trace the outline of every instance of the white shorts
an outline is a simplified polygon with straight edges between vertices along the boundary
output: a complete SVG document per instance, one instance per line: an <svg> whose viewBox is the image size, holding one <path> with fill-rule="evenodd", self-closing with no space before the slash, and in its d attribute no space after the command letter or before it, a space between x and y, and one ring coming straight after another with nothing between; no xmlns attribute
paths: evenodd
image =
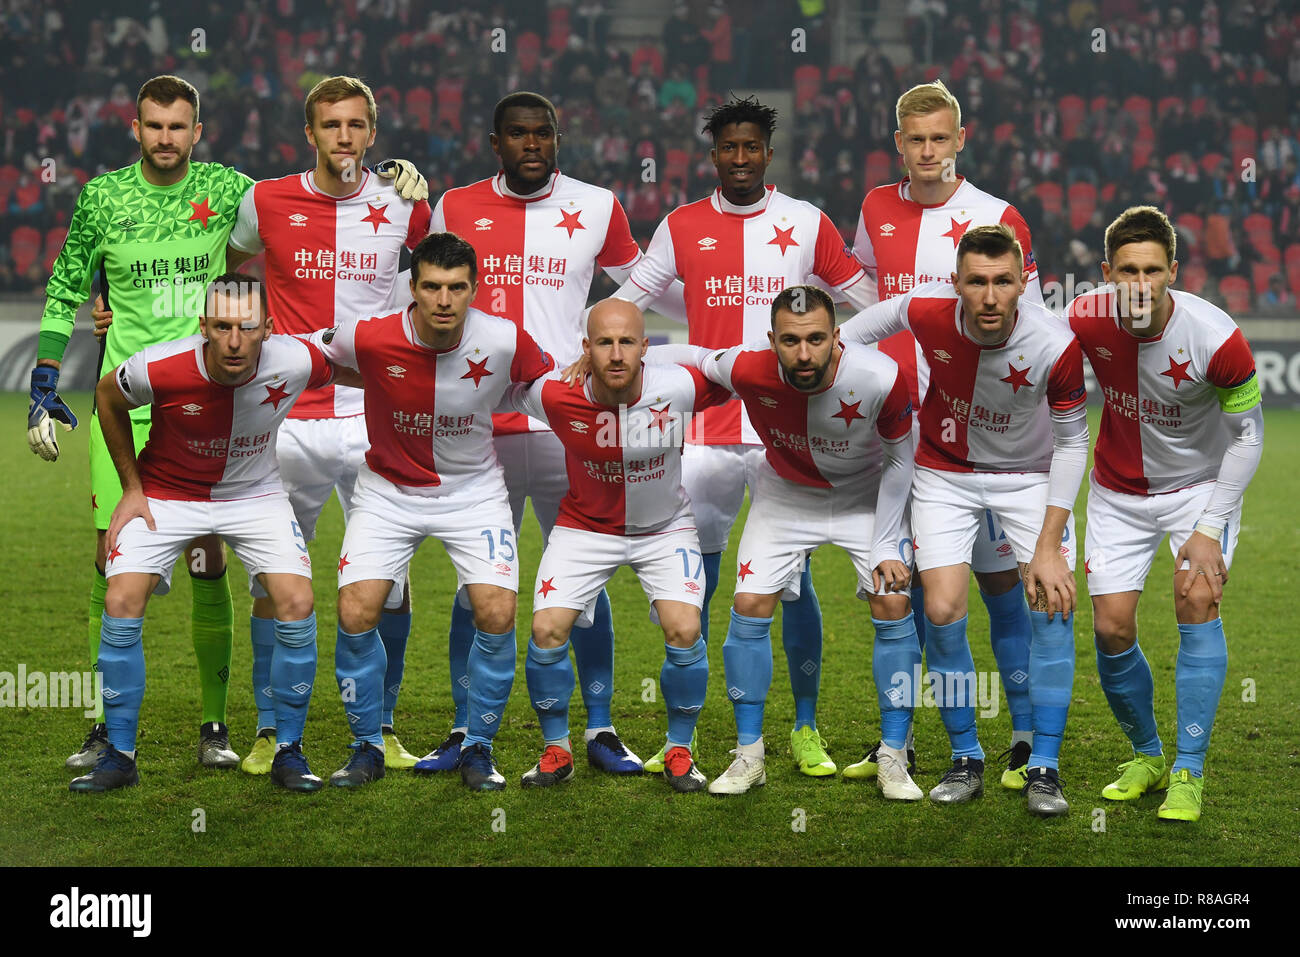
<svg viewBox="0 0 1300 957"><path fill-rule="evenodd" d="M730 530L742 506L746 484L752 489L757 472L765 454L763 446L741 445L716 446L685 444L682 455L682 483L691 503L702 549L708 555L726 550Z"/></svg>
<svg viewBox="0 0 1300 957"><path fill-rule="evenodd" d="M976 539L990 532L985 517L986 508L1000 523L1016 561L1025 565L1032 559L1042 526L1047 502L1048 478L1047 473L948 472L918 466L914 472L912 517L917 571L970 562ZM1076 557L1072 512L1066 523L1061 550L1069 568L1074 570Z"/></svg>
<svg viewBox="0 0 1300 957"><path fill-rule="evenodd" d="M878 481L831 489L810 488L783 479L764 465L751 488L752 500L737 555L736 592L767 594L782 592L783 601L799 598L801 576L808 554L823 544L839 545L849 554L858 575L858 598L873 594L871 551L874 529Z"/></svg>
<svg viewBox="0 0 1300 957"><path fill-rule="evenodd" d="M1085 569L1089 594L1096 595L1142 590L1160 542L1168 534L1170 551L1174 556L1191 535L1215 487L1212 481L1173 492L1150 495L1132 495L1109 490L1090 479L1085 540ZM1230 568L1241 525L1241 503L1226 524L1222 547L1224 564Z"/></svg>
<svg viewBox="0 0 1300 957"><path fill-rule="evenodd" d="M498 460L502 466L515 531L521 527L526 499L531 498L534 513L541 528L544 548L555 524L561 502L569 490L564 447L552 430L496 436L493 440Z"/></svg>
<svg viewBox="0 0 1300 957"><path fill-rule="evenodd" d="M679 601L702 609L704 592L702 557L695 528L687 528L655 535L620 536L561 526L556 526L540 562L533 596L534 612L547 608L558 607L582 610L577 623L581 627L591 627L597 596L620 566L630 566L636 574L652 607L659 600Z"/></svg>
<svg viewBox="0 0 1300 957"><path fill-rule="evenodd" d="M360 469L353 497L353 510L345 531L339 562L338 587L364 580L387 580L400 584L417 547L427 538L438 538L445 547L458 575L458 588L471 584L490 584L518 591L518 558L507 498L499 470L490 470L487 478L443 495L426 496L407 493L364 466Z"/></svg>
<svg viewBox="0 0 1300 957"><path fill-rule="evenodd" d="M989 509L985 509L982 523L974 544L971 563L972 569L979 573L987 573L1018 569L1018 562L1014 551L1000 523ZM909 537L900 542L900 556L902 561L910 567L914 565L914 543ZM909 497L906 514L910 517L913 500ZM912 527L909 519L908 528Z"/></svg>
<svg viewBox="0 0 1300 957"><path fill-rule="evenodd" d="M276 453L285 490L288 494L304 537L309 543L314 539L318 518L332 491L337 491L345 520L349 514L358 470L364 462L368 441L364 415L341 418L313 419L285 419L278 433Z"/></svg>
<svg viewBox="0 0 1300 957"><path fill-rule="evenodd" d="M106 564L106 577L129 572L160 575L154 594L163 595L169 591L172 572L178 557L195 537L217 534L229 544L252 578L261 573L294 574L311 579L311 563L306 544L297 524L287 494L278 493L255 498L215 502L147 499L157 530L150 531L143 518L134 518L119 533L116 545Z"/></svg>

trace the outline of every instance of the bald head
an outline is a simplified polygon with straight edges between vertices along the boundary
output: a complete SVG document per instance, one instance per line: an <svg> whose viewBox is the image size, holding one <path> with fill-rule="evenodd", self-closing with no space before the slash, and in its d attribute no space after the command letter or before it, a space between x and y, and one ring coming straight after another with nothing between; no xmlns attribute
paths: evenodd
<svg viewBox="0 0 1300 957"><path fill-rule="evenodd" d="M616 298L608 298L595 304L589 314L587 324L587 337L592 340L615 329L619 331L627 331L639 339L644 339L644 317L642 311L632 302Z"/></svg>
<svg viewBox="0 0 1300 957"><path fill-rule="evenodd" d="M644 318L640 309L629 301L613 298L603 300L594 306L588 316L587 335L582 346L591 363L593 392L602 403L618 404L639 393L642 362L648 343L645 335Z"/></svg>

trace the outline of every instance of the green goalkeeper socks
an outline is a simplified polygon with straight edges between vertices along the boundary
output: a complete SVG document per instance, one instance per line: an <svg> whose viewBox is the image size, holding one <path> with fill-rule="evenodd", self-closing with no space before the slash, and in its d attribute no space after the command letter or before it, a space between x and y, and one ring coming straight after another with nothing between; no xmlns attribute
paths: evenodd
<svg viewBox="0 0 1300 957"><path fill-rule="evenodd" d="M107 587L107 581L103 572L96 565L90 598L88 617L88 636L91 662L93 670L98 670L98 662L102 623ZM104 723L105 720L101 701L96 717L96 723Z"/></svg>
<svg viewBox="0 0 1300 957"><path fill-rule="evenodd" d="M223 572L220 577L213 579L192 577L192 626L193 644L199 668L204 723L226 721L226 708L233 640L233 608L227 573Z"/></svg>

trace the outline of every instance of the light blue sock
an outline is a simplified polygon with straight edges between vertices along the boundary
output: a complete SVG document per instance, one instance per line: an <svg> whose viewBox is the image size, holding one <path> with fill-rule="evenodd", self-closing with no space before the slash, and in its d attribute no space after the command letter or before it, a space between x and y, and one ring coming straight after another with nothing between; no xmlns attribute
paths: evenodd
<svg viewBox="0 0 1300 957"><path fill-rule="evenodd" d="M795 728L806 726L816 729L816 709L819 693L823 640L822 617L811 574L809 559L802 573L800 598L782 602L783 615L782 636L795 706Z"/></svg>
<svg viewBox="0 0 1300 957"><path fill-rule="evenodd" d="M145 663L142 644L142 618L113 618L105 612L102 616L98 669L102 675L104 713L109 743L119 751L131 752L135 750L139 715L145 689Z"/></svg>
<svg viewBox="0 0 1300 957"><path fill-rule="evenodd" d="M989 615L991 645L999 670L1010 713L1013 731L1032 731L1032 721L1028 679L1031 631L1028 605L1025 600L1023 589L1017 586L1002 594L980 593Z"/></svg>
<svg viewBox="0 0 1300 957"><path fill-rule="evenodd" d="M314 612L306 619L289 622L274 620L275 645L273 649L269 677L273 691L274 711L273 715L277 745L288 745L302 740L317 666L317 621Z"/></svg>
<svg viewBox="0 0 1300 957"><path fill-rule="evenodd" d="M772 618L757 618L740 615L733 608L728 633L723 646L724 668L728 697L732 700L739 743L743 745L755 743L761 738L766 694L771 685L773 665L770 635Z"/></svg>
<svg viewBox="0 0 1300 957"><path fill-rule="evenodd" d="M705 591L703 605L701 613L701 625L702 635L707 642L709 632L709 613L711 600L718 587L720 575L721 552L703 554L703 569L705 577Z"/></svg>
<svg viewBox="0 0 1300 957"><path fill-rule="evenodd" d="M661 670L660 683L668 718L667 749L679 746L689 748L701 709L705 701L708 677L707 645L701 636L691 647L681 648L665 644L666 658Z"/></svg>
<svg viewBox="0 0 1300 957"><path fill-rule="evenodd" d="M405 653L411 629L412 616L410 612L397 612L384 609L379 625L379 634L385 649L386 665L381 722L383 726L392 726L394 713L404 673Z"/></svg>
<svg viewBox="0 0 1300 957"><path fill-rule="evenodd" d="M1196 777L1202 776L1211 733L1226 676L1227 660L1226 639L1220 618L1201 624L1179 624L1180 645L1176 663L1177 756L1171 771L1187 769Z"/></svg>
<svg viewBox="0 0 1300 957"><path fill-rule="evenodd" d="M528 694L538 718L544 742L560 741L569 737L569 707L575 683L574 669L569 655L570 645L568 641L559 647L547 649L540 648L530 639L528 643L525 669Z"/></svg>
<svg viewBox="0 0 1300 957"><path fill-rule="evenodd" d="M1030 611L1032 638L1029 661L1029 691L1032 709L1033 742L1028 767L1059 768L1059 754L1066 725L1074 675L1074 617L1055 614L1050 621L1046 612Z"/></svg>
<svg viewBox="0 0 1300 957"><path fill-rule="evenodd" d="M900 620L881 620L872 618L875 634L872 659L873 673L881 715L882 741L889 747L899 749L904 748L911 724L916 697L920 691L921 657L913 618L910 614Z"/></svg>
<svg viewBox="0 0 1300 957"><path fill-rule="evenodd" d="M1163 749L1154 712L1154 685L1150 667L1136 639L1130 649L1113 656L1104 654L1098 647L1097 662L1100 684L1120 727L1128 737L1136 753L1152 756L1163 754Z"/></svg>
<svg viewBox="0 0 1300 957"><path fill-rule="evenodd" d="M914 572L912 577L914 582L910 590L910 601L920 652L924 655L927 642L927 625L928 621L924 613L924 590L920 583L920 577L918 572Z"/></svg>
<svg viewBox="0 0 1300 957"><path fill-rule="evenodd" d="M469 687L468 660L476 631L472 609L462 607L458 599L454 598L449 635L449 666L453 704L455 711L453 727L462 728L468 725L468 691Z"/></svg>
<svg viewBox="0 0 1300 957"><path fill-rule="evenodd" d="M515 629L511 628L507 633L491 634L476 630L468 659L468 671L470 678L468 701L468 730L462 747L467 748L480 743L490 750L513 685L517 652L515 640Z"/></svg>
<svg viewBox="0 0 1300 957"><path fill-rule="evenodd" d="M275 727L275 710L272 691L271 671L273 654L276 643L276 619L268 619L250 615L250 634L252 649L252 682L257 715L258 730Z"/></svg>
<svg viewBox="0 0 1300 957"><path fill-rule="evenodd" d="M600 728L612 726L611 709L614 655L614 635L610 602L607 591L603 589L597 599L593 616L593 625L587 628L573 627L570 637L578 674L581 680L582 697L587 711L587 728Z"/></svg>
<svg viewBox="0 0 1300 957"><path fill-rule="evenodd" d="M384 648L376 627L359 634L347 633L339 626L337 630L335 661L335 672L354 743L367 742L379 748L383 747L380 721L384 678L386 667Z"/></svg>
<svg viewBox="0 0 1300 957"><path fill-rule="evenodd" d="M929 668L938 675L941 683L935 690L935 699L950 740L953 760L965 757L984 760L984 753L978 740L975 724L975 707L977 683L973 661L966 634L967 616L941 627L927 620Z"/></svg>

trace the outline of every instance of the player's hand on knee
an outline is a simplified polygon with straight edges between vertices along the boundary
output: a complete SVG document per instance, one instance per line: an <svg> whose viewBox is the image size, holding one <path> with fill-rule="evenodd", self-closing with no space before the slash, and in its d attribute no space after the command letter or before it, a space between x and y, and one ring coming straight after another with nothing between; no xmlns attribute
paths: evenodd
<svg viewBox="0 0 1300 957"><path fill-rule="evenodd" d="M410 161L402 159L384 161L375 166L375 171L380 177L392 180L394 187L403 199L413 202L427 199L429 194L427 180Z"/></svg>
<svg viewBox="0 0 1300 957"><path fill-rule="evenodd" d="M901 592L907 589L910 579L910 572L907 565L897 559L891 559L880 562L873 570L872 575L873 587L877 596L893 592Z"/></svg>
<svg viewBox="0 0 1300 957"><path fill-rule="evenodd" d="M578 386L582 384L590 371L591 365L588 356L582 355L561 372L561 380L571 386Z"/></svg>
<svg viewBox="0 0 1300 957"><path fill-rule="evenodd" d="M91 312L94 322L93 331L96 338L104 338L107 334L108 330L112 323L113 315L112 311L105 307L102 296L97 295Z"/></svg>
<svg viewBox="0 0 1300 957"><path fill-rule="evenodd" d="M1228 579L1227 568L1224 562L1220 542L1214 538L1195 530L1176 554L1175 568L1180 570L1185 561L1189 565L1179 596L1186 598L1195 584L1198 577L1203 576L1210 588L1214 603L1220 603L1223 589Z"/></svg>
<svg viewBox="0 0 1300 957"><path fill-rule="evenodd" d="M1054 548L1049 551L1038 551L1027 567L1024 576L1026 596L1031 609L1048 613L1050 619L1058 612L1063 616L1074 613L1076 606L1076 589L1073 575L1058 548Z"/></svg>
<svg viewBox="0 0 1300 957"><path fill-rule="evenodd" d="M118 534L129 522L138 517L144 518L149 531L156 531L156 525L148 505L147 499L141 489L125 490L112 515L106 537L106 545L110 554L115 550Z"/></svg>
<svg viewBox="0 0 1300 957"><path fill-rule="evenodd" d="M60 371L53 366L39 365L32 372L29 396L30 400L27 438L32 451L46 461L56 461L60 455L54 423L58 422L65 431L70 431L78 425L77 417L56 392Z"/></svg>

